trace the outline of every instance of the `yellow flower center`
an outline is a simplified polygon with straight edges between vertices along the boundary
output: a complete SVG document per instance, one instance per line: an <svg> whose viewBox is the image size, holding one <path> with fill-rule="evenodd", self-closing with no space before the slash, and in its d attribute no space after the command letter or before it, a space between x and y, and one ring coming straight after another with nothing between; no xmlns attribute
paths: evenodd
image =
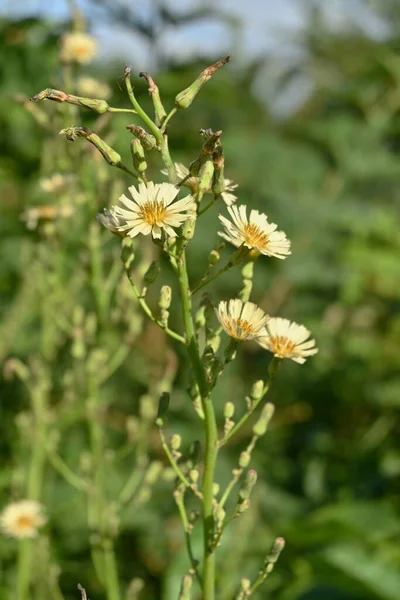
<svg viewBox="0 0 400 600"><path fill-rule="evenodd" d="M251 323L245 320L241 319L231 320L226 323L226 329L229 335L234 338L239 340L244 338L250 335L254 335L254 328Z"/></svg>
<svg viewBox="0 0 400 600"><path fill-rule="evenodd" d="M268 235L263 232L258 226L253 223L249 223L244 226L243 235L245 239L247 245L251 247L264 247L268 244L269 240Z"/></svg>
<svg viewBox="0 0 400 600"><path fill-rule="evenodd" d="M145 204L141 208L141 218L151 226L157 225L159 222L164 220L166 215L167 211L163 203L154 200Z"/></svg>
<svg viewBox="0 0 400 600"><path fill-rule="evenodd" d="M295 348L296 344L288 338L284 336L276 336L270 338L271 349L273 353L280 357L284 358L292 355Z"/></svg>
<svg viewBox="0 0 400 600"><path fill-rule="evenodd" d="M19 530L23 530L30 529L33 525L33 521L31 517L26 515L21 515L17 520L17 527Z"/></svg>

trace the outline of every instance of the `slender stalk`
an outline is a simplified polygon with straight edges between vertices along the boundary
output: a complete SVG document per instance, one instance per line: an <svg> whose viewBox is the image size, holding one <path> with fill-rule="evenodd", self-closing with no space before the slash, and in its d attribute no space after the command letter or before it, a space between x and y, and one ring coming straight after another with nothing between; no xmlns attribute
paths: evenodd
<svg viewBox="0 0 400 600"><path fill-rule="evenodd" d="M269 390L272 382L275 376L280 365L280 360L274 357L269 367L268 374L268 379L264 387L260 398L255 401L252 405L251 409L242 416L242 417L228 433L218 441L218 448L219 448L226 444L227 441L246 423L249 418L254 412Z"/></svg>
<svg viewBox="0 0 400 600"><path fill-rule="evenodd" d="M191 489L196 496L202 500L202 496L189 480L184 474L175 460L167 443L165 439L164 433L161 427L159 427L159 432L162 446L165 453L169 461L171 466L178 478L185 487Z"/></svg>
<svg viewBox="0 0 400 600"><path fill-rule="evenodd" d="M31 456L28 475L26 497L31 500L39 501L41 497L41 493L46 456L46 418L45 418L48 402L48 395L49 389L46 375L44 372L42 377L32 390L32 407L35 425L34 442L32 445ZM17 573L17 593L16 600L28 600L31 580L34 543L32 540L22 540L19 547Z"/></svg>
<svg viewBox="0 0 400 600"><path fill-rule="evenodd" d="M119 584L117 566L114 548L114 545L111 539L106 539L103 544L104 558L105 574L105 578L107 582L107 600L120 600L120 595Z"/></svg>
<svg viewBox="0 0 400 600"><path fill-rule="evenodd" d="M203 527L204 549L203 578L203 600L214 600L215 590L215 553L212 546L214 531L213 500L213 487L217 454L217 427L214 409L208 390L208 384L204 368L202 363L196 338L192 313L191 296L188 278L185 253L182 253L177 266L179 281L184 323L186 333L188 353L195 376L198 385L205 417L204 421L205 433L205 458L203 484Z"/></svg>
<svg viewBox="0 0 400 600"><path fill-rule="evenodd" d="M210 283L215 280L230 269L235 265L230 261L222 268L212 275L200 281L200 283L193 289L192 294L193 295L199 291L201 289Z"/></svg>
<svg viewBox="0 0 400 600"><path fill-rule="evenodd" d="M194 555L191 542L191 528L185 506L184 499L184 492L176 489L174 496L180 515L185 533L187 551L191 564L193 570L196 576L200 586L202 589L203 583L202 578L199 572L198 567L198 562Z"/></svg>
<svg viewBox="0 0 400 600"><path fill-rule="evenodd" d="M114 113L124 113L137 114L137 111L133 109L119 108L112 107L108 107L107 112Z"/></svg>
<svg viewBox="0 0 400 600"><path fill-rule="evenodd" d="M161 132L164 133L169 122L173 116L174 116L178 109L175 107L174 107L167 116L164 121L161 128Z"/></svg>
<svg viewBox="0 0 400 600"><path fill-rule="evenodd" d="M107 301L107 297L104 293L104 277L102 261L101 249L100 226L95 222L93 222L89 230L89 244L91 268L91 282L96 305L98 318L101 325L104 325L106 319Z"/></svg>

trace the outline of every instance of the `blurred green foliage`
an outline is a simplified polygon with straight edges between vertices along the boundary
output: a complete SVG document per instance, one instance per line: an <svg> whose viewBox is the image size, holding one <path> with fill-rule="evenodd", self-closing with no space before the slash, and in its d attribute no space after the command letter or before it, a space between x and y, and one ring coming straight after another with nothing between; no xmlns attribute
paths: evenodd
<svg viewBox="0 0 400 600"><path fill-rule="evenodd" d="M239 201L265 211L292 239L292 255L287 261L258 261L253 298L271 315L282 315L307 325L316 337L321 353L302 366L285 363L268 397L277 407L272 429L256 449L254 467L260 475L251 511L236 522L218 553L220 599L234 598L240 577L255 577L274 536L283 535L288 543L277 566L258 595L283 600L398 600L400 587L399 449L400 359L400 184L400 78L399 29L385 43L354 32L332 34L320 24L304 36L305 58L281 79L280 95L296 76L307 77L313 89L308 100L284 119L278 119L250 92L255 71L226 68L204 88L190 109L176 116L170 130L172 156L187 164L198 155L200 127L222 128L227 176L238 182ZM2 22L0 35L3 93L0 100L1 290L0 357L7 373L8 358L17 356L35 371L37 356L51 371L50 402L62 440L62 455L67 463L77 466L87 448L83 401L78 388L67 394L72 350L81 306L86 316L98 311L87 251L88 236L97 236L93 224L96 211L116 200L128 180L109 170L77 142L68 149L71 160L86 161L75 193L87 199L76 203L74 216L57 224L57 236L42 225L29 232L19 216L29 207L57 203L57 197L46 196L38 184L39 178L63 170L66 143L52 126L67 111L49 103L39 108L50 118L48 132L40 128L16 95L30 96L49 86L60 87L57 69L57 38L42 21L29 20L16 23ZM124 285L116 282L112 301L117 307L111 323L102 323L95 345L112 358L124 339L126 355L101 390L107 425L107 452L124 443L126 419L138 413L138 398L161 379L169 360L174 375L176 357L168 355L164 338L150 327L140 334L141 319ZM142 507L125 512L116 546L119 575L125 587L133 577L142 577L147 585L140 598L175 598L181 575L188 567L183 537L168 481L160 482ZM92 600L104 597L91 565L84 500L47 465L43 500L50 514L51 549L41 548L42 565L60 565L60 587L65 598L76 598L76 582L84 583ZM0 387L2 396L0 488L3 505L18 491L29 448L14 420L28 405L24 386L6 376ZM215 403L221 418L224 401L233 401L239 411L253 381L266 376L265 355L249 344L225 374ZM181 434L186 448L198 433L185 392L186 375L184 367L177 373L168 429ZM203 221L190 260L193 279L201 277L218 227L214 212ZM193 64L156 75L166 105L171 107L175 94L189 84L205 65ZM2 574L0 597L10 598L17 544L1 538ZM107 467L108 491L121 487L132 470L132 461L121 460ZM243 437L230 445L217 475L225 484L246 441ZM118 115L112 144L129 164L127 117ZM240 274L233 272L214 284L215 296L224 300L237 295ZM113 87L113 106L128 106L116 82L121 67L93 71ZM106 273L117 260L118 243L107 236L103 251ZM151 426L147 433L151 459L165 460ZM54 588L41 585L37 598L59 598ZM135 90L141 102L149 106L145 85L138 81ZM92 125L94 117L82 111L76 124ZM151 166L157 179L160 164ZM180 315L172 314L178 329ZM70 332L63 322L75 323Z"/></svg>

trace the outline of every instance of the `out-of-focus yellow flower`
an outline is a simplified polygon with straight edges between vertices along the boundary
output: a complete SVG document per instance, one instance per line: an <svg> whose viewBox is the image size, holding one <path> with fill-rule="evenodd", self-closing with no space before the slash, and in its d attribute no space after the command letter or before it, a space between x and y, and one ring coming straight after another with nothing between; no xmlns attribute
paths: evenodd
<svg viewBox="0 0 400 600"><path fill-rule="evenodd" d="M4 534L18 539L33 538L37 536L39 528L43 526L47 520L45 515L43 506L38 502L31 500L23 500L11 503L6 506L0 516L0 527Z"/></svg>
<svg viewBox="0 0 400 600"><path fill-rule="evenodd" d="M60 57L63 62L77 62L83 64L88 64L93 60L97 53L97 49L98 45L96 40L91 36L82 32L69 32L64 35L61 40L61 48Z"/></svg>
<svg viewBox="0 0 400 600"><path fill-rule="evenodd" d="M316 347L316 343L314 339L309 340L310 335L310 331L305 327L287 319L276 317L278 318L270 318L266 324L267 335L256 340L262 347L270 351L278 358L288 358L300 364L304 363L307 357L314 355L319 351Z"/></svg>
<svg viewBox="0 0 400 600"><path fill-rule="evenodd" d="M91 77L83 76L78 78L77 83L77 91L80 96L92 98L100 98L106 100L111 96L111 90L107 83L103 82Z"/></svg>

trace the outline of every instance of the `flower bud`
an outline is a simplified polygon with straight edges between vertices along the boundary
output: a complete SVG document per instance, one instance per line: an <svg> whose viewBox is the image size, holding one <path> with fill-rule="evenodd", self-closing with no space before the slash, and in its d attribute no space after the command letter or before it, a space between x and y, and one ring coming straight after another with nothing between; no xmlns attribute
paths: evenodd
<svg viewBox="0 0 400 600"><path fill-rule="evenodd" d="M218 146L213 154L213 158L214 172L212 184L212 192L216 195L222 194L225 190L224 165L224 156L222 146Z"/></svg>
<svg viewBox="0 0 400 600"><path fill-rule="evenodd" d="M81 97L65 93L62 91L48 88L31 97L31 101L36 102L44 99L48 99L60 103L66 102L66 103L79 106L90 109L99 114L103 114L107 112L109 108L108 103L104 100Z"/></svg>
<svg viewBox="0 0 400 600"><path fill-rule="evenodd" d="M216 482L214 482L212 488L212 490L213 496L217 496L219 492L220 488L220 485Z"/></svg>
<svg viewBox="0 0 400 600"><path fill-rule="evenodd" d="M199 471L196 469L191 469L188 474L191 481L195 484L196 484L199 478Z"/></svg>
<svg viewBox="0 0 400 600"><path fill-rule="evenodd" d="M178 434L174 434L171 436L170 443L171 449L175 451L180 449L181 443L181 436Z"/></svg>
<svg viewBox="0 0 400 600"><path fill-rule="evenodd" d="M199 192L205 192L209 190L211 186L211 183L214 172L214 167L213 163L211 159L204 162L200 169L199 174Z"/></svg>
<svg viewBox="0 0 400 600"><path fill-rule="evenodd" d="M148 133L141 127L137 125L131 125L125 126L141 143L145 150L153 150L156 146L156 140L154 136Z"/></svg>
<svg viewBox="0 0 400 600"><path fill-rule="evenodd" d="M182 230L182 235L184 239L188 241L192 239L194 235L195 229L195 224L196 220L193 218L188 218L183 225Z"/></svg>
<svg viewBox="0 0 400 600"><path fill-rule="evenodd" d="M251 493L256 483L257 479L257 472L254 470L250 470L247 474L245 481L242 486L240 490L238 495L240 503L249 499Z"/></svg>
<svg viewBox="0 0 400 600"><path fill-rule="evenodd" d="M179 595L178 600L190 600L191 591L192 585L192 579L191 575L187 574L182 579L181 587Z"/></svg>
<svg viewBox="0 0 400 600"><path fill-rule="evenodd" d="M136 138L131 141L131 152L133 165L139 174L141 174L145 172L147 168L147 163L146 161L143 147L139 139Z"/></svg>
<svg viewBox="0 0 400 600"><path fill-rule="evenodd" d="M218 263L221 258L222 251L223 251L225 247L225 243L223 242L219 242L212 250L209 254L208 259L208 266L210 267L214 266Z"/></svg>
<svg viewBox="0 0 400 600"><path fill-rule="evenodd" d="M175 99L175 104L178 106L176 107L185 109L189 107L193 101L199 91L204 84L213 76L216 71L226 64L231 61L231 55L228 55L227 57L218 61L212 65L206 68L194 82L187 88L178 94Z"/></svg>
<svg viewBox="0 0 400 600"><path fill-rule="evenodd" d="M160 272L160 266L159 261L153 261L149 267L144 275L144 284L147 286L155 282Z"/></svg>
<svg viewBox="0 0 400 600"><path fill-rule="evenodd" d="M170 286L166 285L165 285L161 287L160 296L158 304L161 310L168 310L170 306L172 297L172 291Z"/></svg>
<svg viewBox="0 0 400 600"><path fill-rule="evenodd" d="M156 483L162 471L163 467L162 463L159 461L153 461L150 465L147 471L144 479L145 481L148 485L152 485Z"/></svg>
<svg viewBox="0 0 400 600"><path fill-rule="evenodd" d="M246 468L249 465L251 457L250 453L246 451L242 451L239 458L239 467L242 469Z"/></svg>
<svg viewBox="0 0 400 600"><path fill-rule="evenodd" d="M251 391L250 397L253 402L261 399L263 393L264 387L264 382L261 380L259 380L253 384Z"/></svg>
<svg viewBox="0 0 400 600"><path fill-rule="evenodd" d="M149 86L148 90L150 95L152 99L155 112L155 122L158 127L162 125L164 121L166 116L166 112L164 108L160 98L159 89L152 78L147 72L142 72L138 74L144 78L145 78Z"/></svg>
<svg viewBox="0 0 400 600"><path fill-rule="evenodd" d="M274 413L275 408L272 403L267 403L263 408L260 416L253 428L253 434L259 437L265 434L269 425L271 419Z"/></svg>
<svg viewBox="0 0 400 600"><path fill-rule="evenodd" d="M120 166L122 163L120 155L96 134L86 127L69 127L60 131L59 134L66 136L67 140L74 141L78 137L82 137L86 139L98 149L108 164L112 166Z"/></svg>
<svg viewBox="0 0 400 600"><path fill-rule="evenodd" d="M224 408L224 418L229 419L231 419L233 416L235 412L235 407L233 403L231 402L226 402Z"/></svg>

